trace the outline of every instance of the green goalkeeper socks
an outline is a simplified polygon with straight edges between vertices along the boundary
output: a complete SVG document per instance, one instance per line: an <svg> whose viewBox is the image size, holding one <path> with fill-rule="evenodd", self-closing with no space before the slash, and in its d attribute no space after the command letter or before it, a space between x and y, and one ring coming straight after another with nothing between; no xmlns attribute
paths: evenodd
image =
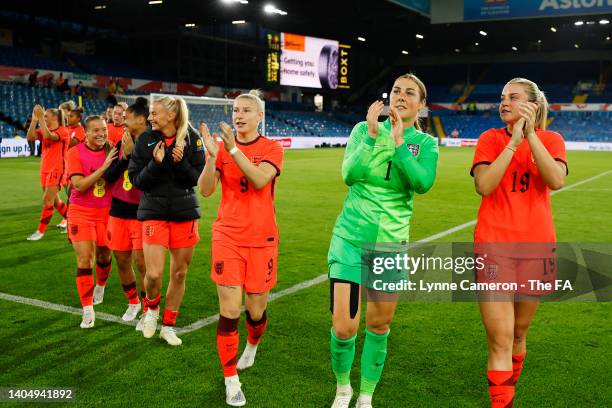
<svg viewBox="0 0 612 408"><path fill-rule="evenodd" d="M330 345L332 364L332 369L336 377L338 385L346 385L350 383L350 372L354 358L355 352L355 347L356 335L346 340L339 339L335 336L333 328L331 330Z"/></svg>
<svg viewBox="0 0 612 408"><path fill-rule="evenodd" d="M361 360L361 380L360 393L371 396L374 392L375 388L381 377L387 353L387 340L389 332L382 334L377 334L366 329L366 333Z"/></svg>

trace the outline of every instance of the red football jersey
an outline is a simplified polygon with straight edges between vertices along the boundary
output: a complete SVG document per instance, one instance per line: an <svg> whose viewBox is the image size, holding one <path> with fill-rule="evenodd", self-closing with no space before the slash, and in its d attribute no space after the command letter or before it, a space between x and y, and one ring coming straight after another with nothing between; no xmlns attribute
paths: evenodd
<svg viewBox="0 0 612 408"><path fill-rule="evenodd" d="M64 168L64 155L70 140L70 134L67 127L61 126L53 130L50 130L50 132L58 135L60 139L56 141L43 138L41 128L37 129L38 139L41 143L42 147L42 158L40 166L40 173L55 171L61 171L63 174Z"/></svg>
<svg viewBox="0 0 612 408"><path fill-rule="evenodd" d="M474 242L552 242L556 240L551 208L550 191L540 175L532 155L529 142L525 139L517 149L500 183L493 192L482 198L475 231ZM488 130L481 135L478 141L471 170L472 175L475 167L481 164L489 164L496 160L509 142L511 135L506 128ZM564 163L567 169L565 146L562 136L552 131L536 130L536 135L554 159Z"/></svg>
<svg viewBox="0 0 612 408"><path fill-rule="evenodd" d="M216 163L216 167L220 174L222 194L217 217L213 224L213 241L220 240L232 243L239 246L261 247L278 245L278 228L276 222L274 204L274 192L276 180L282 170L283 158L283 149L278 142L259 135L258 139L246 144L236 143L241 152L255 165L266 162L277 168L277 176L263 188L258 190L254 188L250 184L231 156L220 142Z"/></svg>

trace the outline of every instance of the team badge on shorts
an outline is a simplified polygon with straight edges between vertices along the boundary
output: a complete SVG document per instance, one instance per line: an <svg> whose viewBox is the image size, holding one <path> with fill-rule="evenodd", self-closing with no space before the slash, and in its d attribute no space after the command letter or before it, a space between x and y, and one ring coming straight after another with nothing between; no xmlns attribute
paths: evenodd
<svg viewBox="0 0 612 408"><path fill-rule="evenodd" d="M497 277L497 265L493 264L489 264L485 266L485 274L488 280L495 280Z"/></svg>
<svg viewBox="0 0 612 408"><path fill-rule="evenodd" d="M145 235L148 237L152 237L154 234L155 230L153 226L149 225L145 227Z"/></svg>
<svg viewBox="0 0 612 408"><path fill-rule="evenodd" d="M70 231L72 235L76 235L78 232L78 225L71 225L70 227Z"/></svg>
<svg viewBox="0 0 612 408"><path fill-rule="evenodd" d="M222 261L219 261L214 264L215 272L219 275L221 275L223 272L224 266L224 262Z"/></svg>
<svg viewBox="0 0 612 408"><path fill-rule="evenodd" d="M415 157L418 156L420 149L420 145L418 144L407 144L407 146L408 148Z"/></svg>

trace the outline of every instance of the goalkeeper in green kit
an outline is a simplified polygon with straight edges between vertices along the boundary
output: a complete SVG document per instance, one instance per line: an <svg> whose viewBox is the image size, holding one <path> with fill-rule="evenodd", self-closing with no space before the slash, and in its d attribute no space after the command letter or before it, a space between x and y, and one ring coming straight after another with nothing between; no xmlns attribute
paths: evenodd
<svg viewBox="0 0 612 408"><path fill-rule="evenodd" d="M366 122L360 122L353 128L346 149L342 166L342 176L349 189L342 211L337 219L331 240L328 257L330 285L330 309L332 314L331 347L332 368L337 380L336 396L332 408L349 407L353 393L350 381L350 373L355 353L355 342L360 320L362 282L362 248L370 244L389 244L406 245L409 239L409 225L413 207L413 197L415 193L423 194L431 188L435 179L438 154L437 142L433 137L421 131L418 119L418 111L425 107L426 87L415 75L407 74L395 79L390 97L389 118L381 123L377 122L385 104L379 100L369 107ZM387 352L387 340L399 293L386 293L383 301L372 295L377 293L369 286L362 289L368 291L365 338L361 360L361 383L356 408L372 407L372 395L381 376Z"/></svg>

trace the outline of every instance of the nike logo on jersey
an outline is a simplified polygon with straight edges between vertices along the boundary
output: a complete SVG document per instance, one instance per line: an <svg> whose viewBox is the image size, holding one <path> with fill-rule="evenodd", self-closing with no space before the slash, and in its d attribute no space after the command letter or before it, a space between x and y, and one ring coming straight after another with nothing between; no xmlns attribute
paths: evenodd
<svg viewBox="0 0 612 408"><path fill-rule="evenodd" d="M150 147L156 144L158 142L150 142L152 143L148 143L147 146Z"/></svg>

